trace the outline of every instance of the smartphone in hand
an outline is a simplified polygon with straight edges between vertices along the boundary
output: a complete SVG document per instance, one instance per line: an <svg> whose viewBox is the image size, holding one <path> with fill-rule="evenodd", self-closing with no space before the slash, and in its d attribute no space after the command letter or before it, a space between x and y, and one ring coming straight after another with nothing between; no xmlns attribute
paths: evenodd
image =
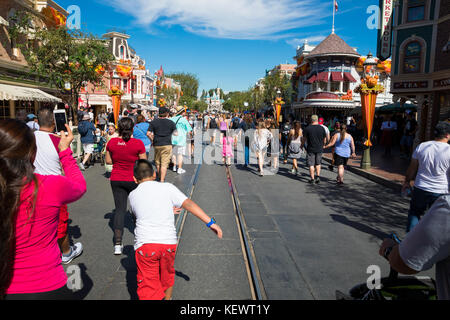
<svg viewBox="0 0 450 320"><path fill-rule="evenodd" d="M65 110L61 110L63 109L59 110L55 110L53 111L56 129L56 133L60 133L62 131L67 132L65 125L67 122L67 118Z"/></svg>

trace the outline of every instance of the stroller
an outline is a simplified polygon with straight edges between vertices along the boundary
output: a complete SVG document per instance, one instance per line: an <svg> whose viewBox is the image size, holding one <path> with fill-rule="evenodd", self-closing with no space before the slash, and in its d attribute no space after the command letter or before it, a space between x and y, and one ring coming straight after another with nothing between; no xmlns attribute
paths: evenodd
<svg viewBox="0 0 450 320"><path fill-rule="evenodd" d="M105 156L106 142L106 138L103 136L97 137L97 141L94 145L94 151L92 155L92 163L94 164L98 162L99 163L103 166L105 163Z"/></svg>

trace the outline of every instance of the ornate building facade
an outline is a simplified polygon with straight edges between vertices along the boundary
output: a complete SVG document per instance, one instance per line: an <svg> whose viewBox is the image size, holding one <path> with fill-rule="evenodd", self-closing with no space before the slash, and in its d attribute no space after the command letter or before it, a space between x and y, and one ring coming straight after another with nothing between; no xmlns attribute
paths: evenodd
<svg viewBox="0 0 450 320"><path fill-rule="evenodd" d="M348 114L360 105L360 96L352 91L360 84L360 79L362 75L362 64L365 58L358 53L355 49L351 47L335 33L332 33L316 46L309 45L307 41L297 49L297 55L293 58L297 59L297 70L293 77L293 83L295 92L292 112L298 119L305 119L313 114L319 114L323 116L329 116L338 114L343 115ZM379 68L380 74L380 81L386 88L390 87L390 71L388 67L380 64ZM387 89L384 93L379 95L377 101L377 107L387 104L392 102L392 96Z"/></svg>
<svg viewBox="0 0 450 320"><path fill-rule="evenodd" d="M153 105L154 95L154 85L155 79L146 69L146 63L128 43L129 35L119 32L115 32L104 33L103 38L107 41L109 48L115 59L108 70L104 70L103 84L100 86L94 86L89 83L80 91L79 105L92 107L95 114L103 110L112 109L112 98L108 96L108 92L114 85L124 92L121 105L125 108L131 104L135 104L143 106Z"/></svg>
<svg viewBox="0 0 450 320"><path fill-rule="evenodd" d="M208 91L204 101L208 104L207 112L223 112L223 105L224 101L221 97L221 92L220 88L216 88L216 89L211 97Z"/></svg>
<svg viewBox="0 0 450 320"><path fill-rule="evenodd" d="M10 36L9 31L9 27L15 23L16 15L23 11L31 14L32 19L28 30L22 44L30 45L34 46L39 44L34 40L33 33L34 29L46 26L64 25L68 15L68 12L52 0L5 0L0 2L0 119L15 118L19 110L23 111L27 114L32 113L36 114L39 108L44 105L55 106L55 104L63 101L59 98L60 92L49 86L45 79L30 75L28 64L18 45Z"/></svg>
<svg viewBox="0 0 450 320"><path fill-rule="evenodd" d="M392 57L393 65L392 86L391 90L394 95L394 100L402 102L410 101L418 106L417 113L419 128L416 137L416 144L433 138L433 129L438 121L449 121L450 117L450 0L404 0L396 2L393 32L393 48Z"/></svg>

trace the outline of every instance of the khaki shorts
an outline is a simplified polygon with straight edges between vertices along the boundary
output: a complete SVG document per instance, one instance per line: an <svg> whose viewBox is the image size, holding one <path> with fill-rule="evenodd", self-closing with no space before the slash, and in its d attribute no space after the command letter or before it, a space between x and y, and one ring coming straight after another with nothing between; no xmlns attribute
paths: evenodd
<svg viewBox="0 0 450 320"><path fill-rule="evenodd" d="M155 153L155 163L157 167L161 166L163 168L168 168L171 160L172 154L172 145L169 145L165 146L156 146L154 147Z"/></svg>

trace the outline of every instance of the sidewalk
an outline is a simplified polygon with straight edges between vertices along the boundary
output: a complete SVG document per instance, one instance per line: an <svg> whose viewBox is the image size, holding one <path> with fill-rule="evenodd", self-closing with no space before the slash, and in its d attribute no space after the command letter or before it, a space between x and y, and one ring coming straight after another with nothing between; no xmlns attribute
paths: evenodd
<svg viewBox="0 0 450 320"><path fill-rule="evenodd" d="M265 293L270 300L335 300L335 290L346 292L356 284L365 283L369 276L367 270L369 266L378 266L383 277L389 275L389 267L385 259L377 254L383 239L394 233L403 239L407 220L408 201L390 189L351 172L346 173L344 185L338 186L335 181L336 171L322 170L320 184L309 185L309 173L301 159L298 175L290 174L291 164L281 164L277 174L259 177L255 164L246 169L238 165L231 168L244 219L255 254ZM432 270L419 275L434 276Z"/></svg>
<svg viewBox="0 0 450 320"><path fill-rule="evenodd" d="M356 159L349 159L347 169L354 173L365 177L373 181L384 185L398 191L400 190L405 177L405 174L410 162L409 160L400 158L400 151L398 147L393 147L391 157L384 157L384 146L375 146L371 148L371 168L366 170L361 169L362 150L357 147L356 153L357 155ZM332 158L331 149L327 149L328 153L324 153L324 160L330 163ZM335 173L337 170L335 167L334 169Z"/></svg>

